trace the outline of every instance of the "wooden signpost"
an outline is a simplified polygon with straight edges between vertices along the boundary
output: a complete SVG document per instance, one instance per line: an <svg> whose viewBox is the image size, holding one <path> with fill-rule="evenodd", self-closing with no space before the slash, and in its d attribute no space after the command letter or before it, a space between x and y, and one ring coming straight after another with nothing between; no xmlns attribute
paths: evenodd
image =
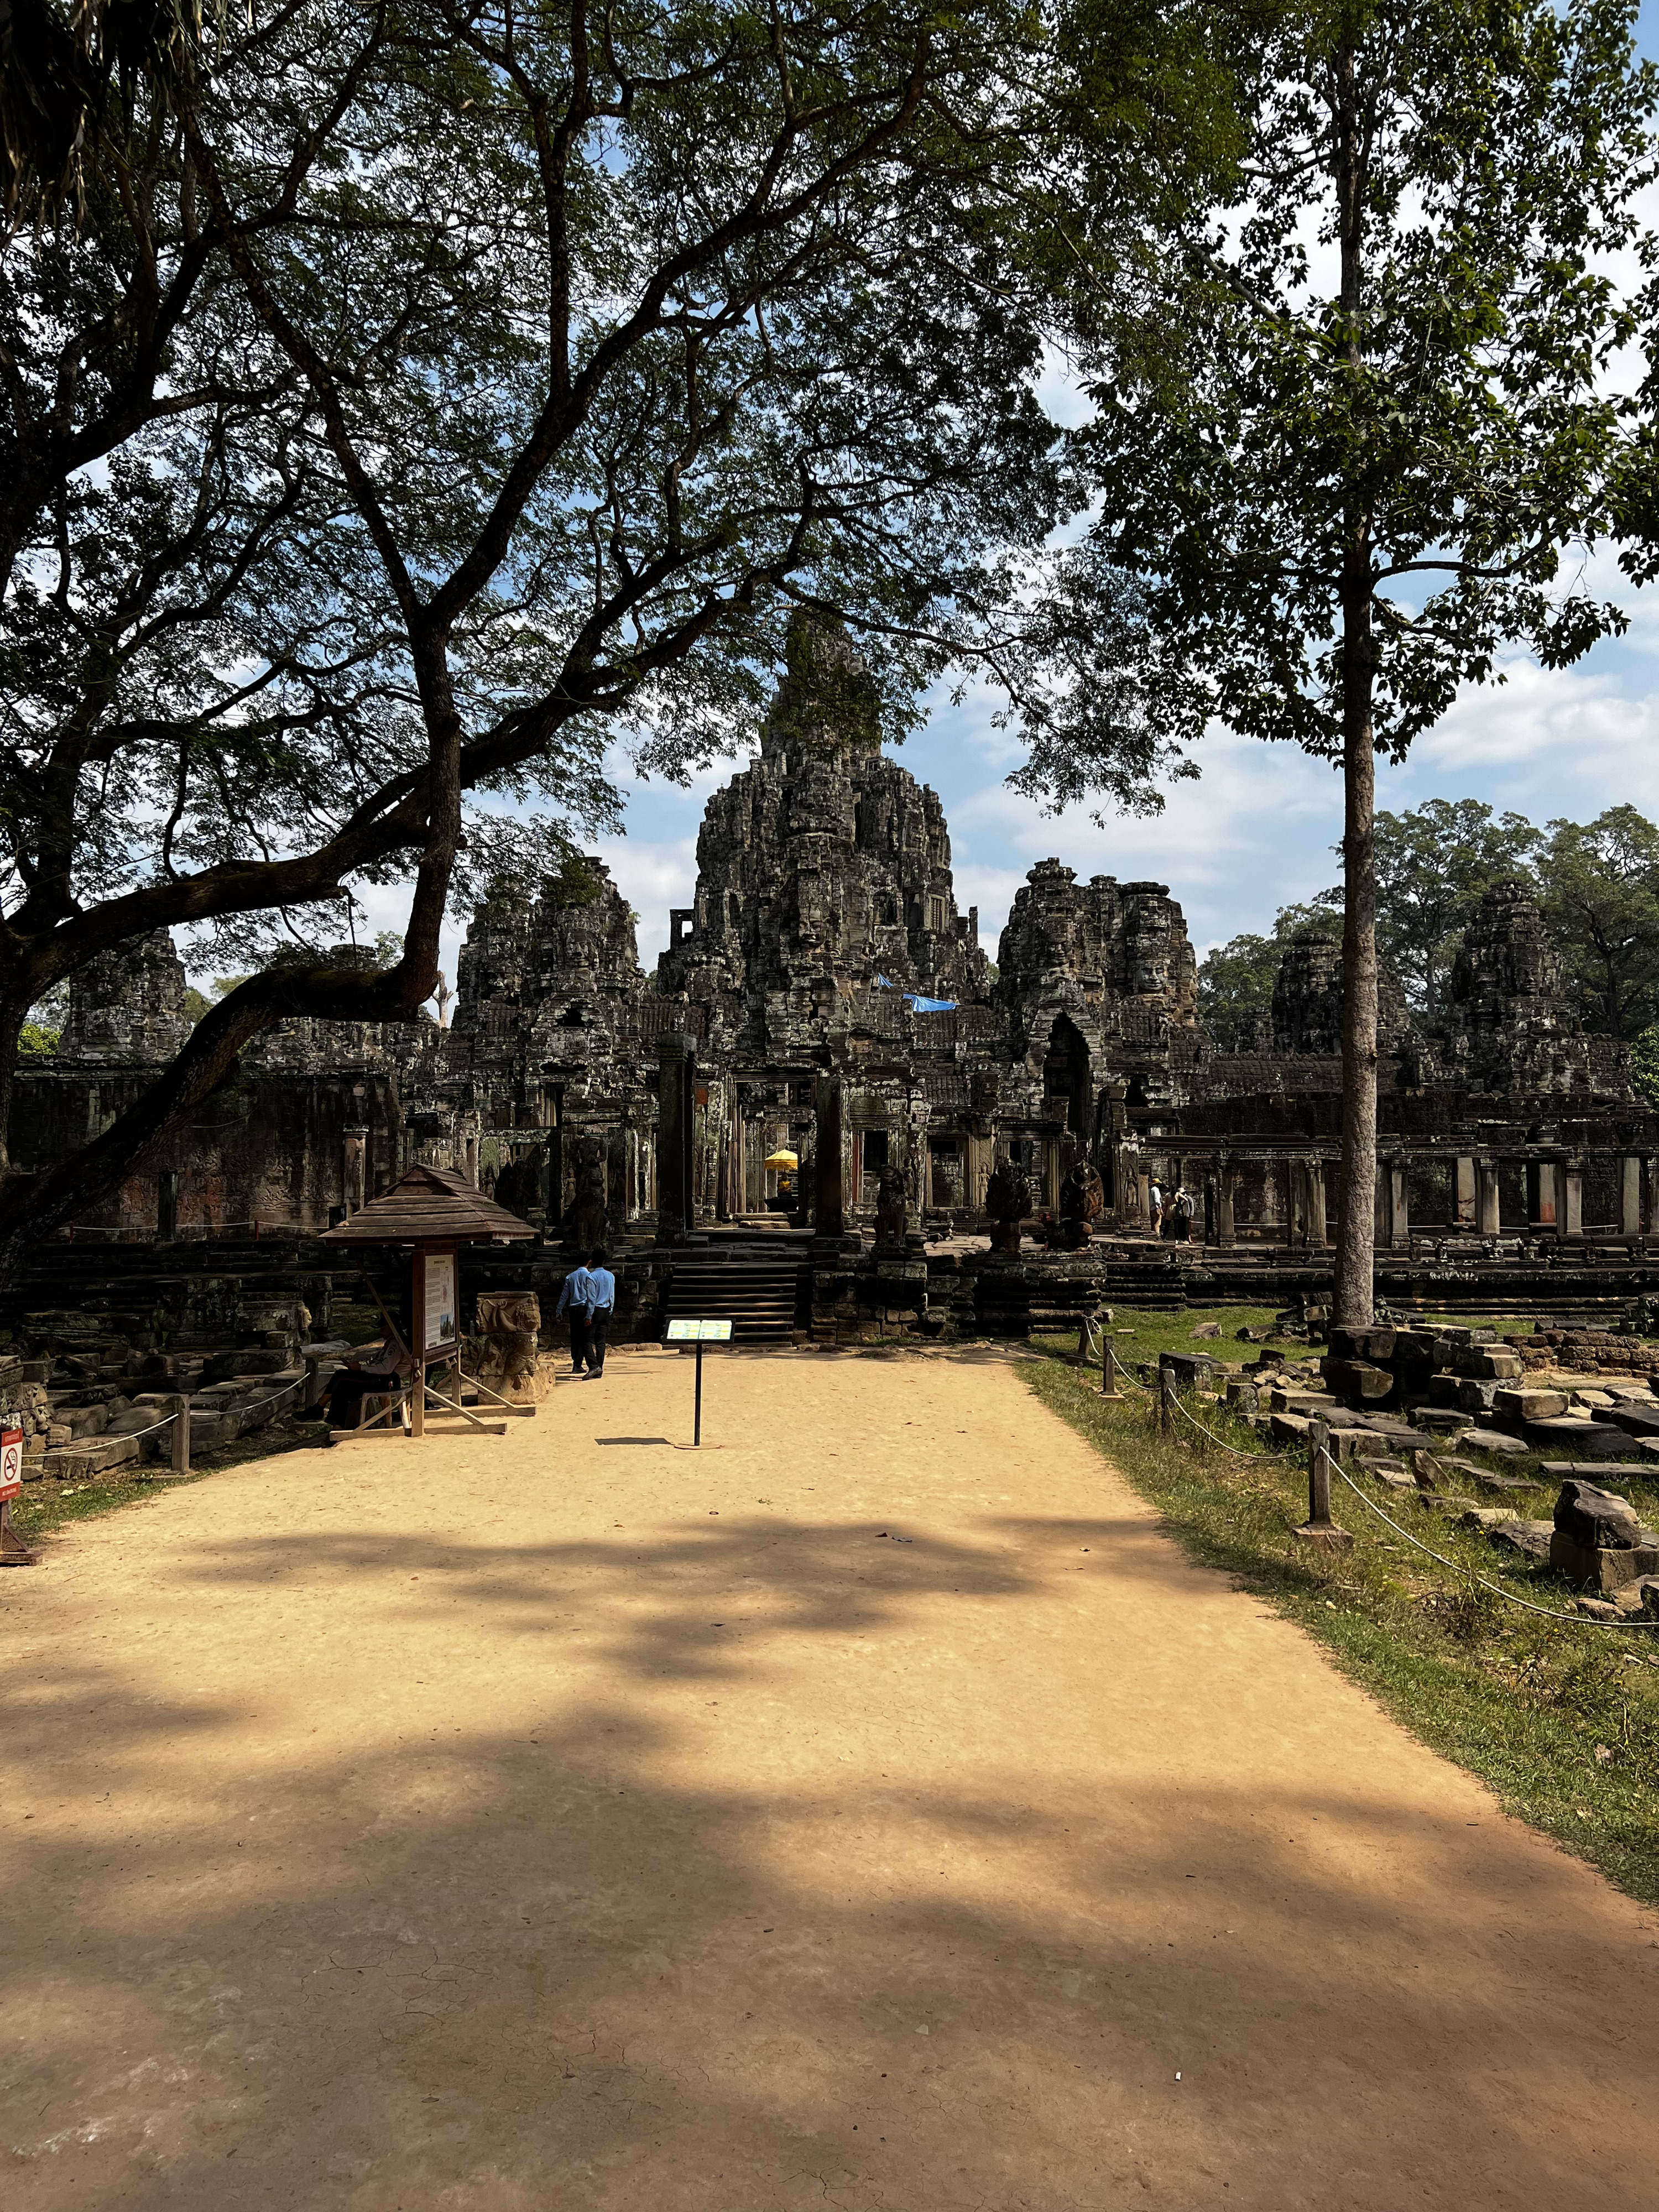
<svg viewBox="0 0 1659 2212"><path fill-rule="evenodd" d="M21 1430L7 1427L0 1431L0 1566L23 1566L35 1564L39 1555L23 1542L12 1528L9 1501L21 1491L23 1434Z"/></svg>
<svg viewBox="0 0 1659 2212"><path fill-rule="evenodd" d="M705 1342L730 1342L733 1325L730 1319L670 1319L667 1327L665 1341L677 1344L693 1343L696 1347L696 1374L693 1447L700 1449L702 1393L702 1350Z"/></svg>

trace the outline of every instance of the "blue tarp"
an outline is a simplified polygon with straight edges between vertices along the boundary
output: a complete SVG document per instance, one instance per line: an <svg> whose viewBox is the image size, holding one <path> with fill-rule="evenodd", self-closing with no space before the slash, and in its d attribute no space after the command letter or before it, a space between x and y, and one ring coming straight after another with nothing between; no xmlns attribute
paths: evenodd
<svg viewBox="0 0 1659 2212"><path fill-rule="evenodd" d="M917 1013L933 1013L957 1010L959 1002L921 997L913 993L903 994L904 1000Z"/></svg>

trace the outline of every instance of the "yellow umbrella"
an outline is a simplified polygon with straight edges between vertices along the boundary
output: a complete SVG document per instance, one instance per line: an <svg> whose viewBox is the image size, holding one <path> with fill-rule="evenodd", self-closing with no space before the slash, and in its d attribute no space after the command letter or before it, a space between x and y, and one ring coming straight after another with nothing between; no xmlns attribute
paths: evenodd
<svg viewBox="0 0 1659 2212"><path fill-rule="evenodd" d="M793 1170L799 1166L798 1155L793 1151L780 1149L769 1157L764 1163L764 1168L769 1170Z"/></svg>

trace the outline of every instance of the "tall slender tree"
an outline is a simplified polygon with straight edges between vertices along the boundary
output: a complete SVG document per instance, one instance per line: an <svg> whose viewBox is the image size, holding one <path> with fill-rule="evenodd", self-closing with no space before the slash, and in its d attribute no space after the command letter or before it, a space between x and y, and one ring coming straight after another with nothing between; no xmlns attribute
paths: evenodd
<svg viewBox="0 0 1659 2212"><path fill-rule="evenodd" d="M1052 601L1057 626L1073 617L1158 679L1139 699L1155 720L1185 685L1189 696L1165 726L1179 738L1206 716L1260 738L1297 744L1340 770L1344 804L1344 1115L1334 1310L1349 1325L1372 1313L1377 1046L1375 759L1401 759L1466 683L1502 678L1501 653L1520 645L1552 666L1571 661L1623 617L1583 587L1576 554L1607 530L1623 424L1607 372L1634 325L1607 258L1638 238L1633 195L1649 176L1655 76L1633 54L1634 0L1315 0L1265 14L1260 41L1241 58L1239 98L1251 121L1230 206L1198 210L1171 246L1136 325L1109 320L1094 338L1089 381L1097 411L1076 446L1099 505L1098 524L1066 560ZM1030 780L1063 794L1111 765L1112 741L1060 702L1031 762ZM1110 222L1097 226L1093 252L1115 250Z"/></svg>

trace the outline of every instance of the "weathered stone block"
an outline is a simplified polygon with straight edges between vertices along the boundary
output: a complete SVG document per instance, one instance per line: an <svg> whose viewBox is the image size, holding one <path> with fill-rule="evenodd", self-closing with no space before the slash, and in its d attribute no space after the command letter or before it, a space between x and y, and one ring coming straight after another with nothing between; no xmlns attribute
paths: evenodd
<svg viewBox="0 0 1659 2212"><path fill-rule="evenodd" d="M1629 1440L1613 1425L1564 1418L1538 1421L1529 1420L1523 1424L1521 1435L1529 1450L1551 1455L1567 1454L1587 1459L1618 1458L1629 1449Z"/></svg>
<svg viewBox="0 0 1659 2212"><path fill-rule="evenodd" d="M1604 1591L1620 1589L1659 1571L1659 1547L1605 1547L1586 1543L1557 1526L1553 1532L1549 1556L1551 1568L1564 1576L1575 1588Z"/></svg>
<svg viewBox="0 0 1659 2212"><path fill-rule="evenodd" d="M1549 1561L1554 1533L1553 1522L1542 1520L1510 1518L1503 1521L1489 1531L1492 1540L1501 1547L1512 1550L1526 1558L1540 1562Z"/></svg>
<svg viewBox="0 0 1659 2212"><path fill-rule="evenodd" d="M1508 1347L1494 1344L1487 1346L1472 1346L1461 1349L1455 1362L1459 1375L1471 1377L1506 1380L1519 1378L1524 1371L1523 1363L1519 1354Z"/></svg>
<svg viewBox="0 0 1659 2212"><path fill-rule="evenodd" d="M1375 1326L1356 1328L1332 1328L1329 1340L1331 1355L1334 1359L1375 1364L1387 1362L1395 1353L1397 1332L1389 1326Z"/></svg>
<svg viewBox="0 0 1659 2212"><path fill-rule="evenodd" d="M1323 1376L1331 1393L1358 1403L1376 1402L1389 1397L1395 1387L1395 1378L1388 1370L1360 1359L1330 1358L1322 1363Z"/></svg>
<svg viewBox="0 0 1659 2212"><path fill-rule="evenodd" d="M1492 1396L1492 1408L1499 1416L1518 1421L1535 1421L1556 1418L1566 1413L1568 1401L1565 1392L1534 1385L1498 1385Z"/></svg>
<svg viewBox="0 0 1659 2212"><path fill-rule="evenodd" d="M1564 1481L1554 1508L1553 1525L1582 1546L1629 1549L1637 1546L1641 1534L1638 1517L1628 1499L1581 1478L1572 1477Z"/></svg>

